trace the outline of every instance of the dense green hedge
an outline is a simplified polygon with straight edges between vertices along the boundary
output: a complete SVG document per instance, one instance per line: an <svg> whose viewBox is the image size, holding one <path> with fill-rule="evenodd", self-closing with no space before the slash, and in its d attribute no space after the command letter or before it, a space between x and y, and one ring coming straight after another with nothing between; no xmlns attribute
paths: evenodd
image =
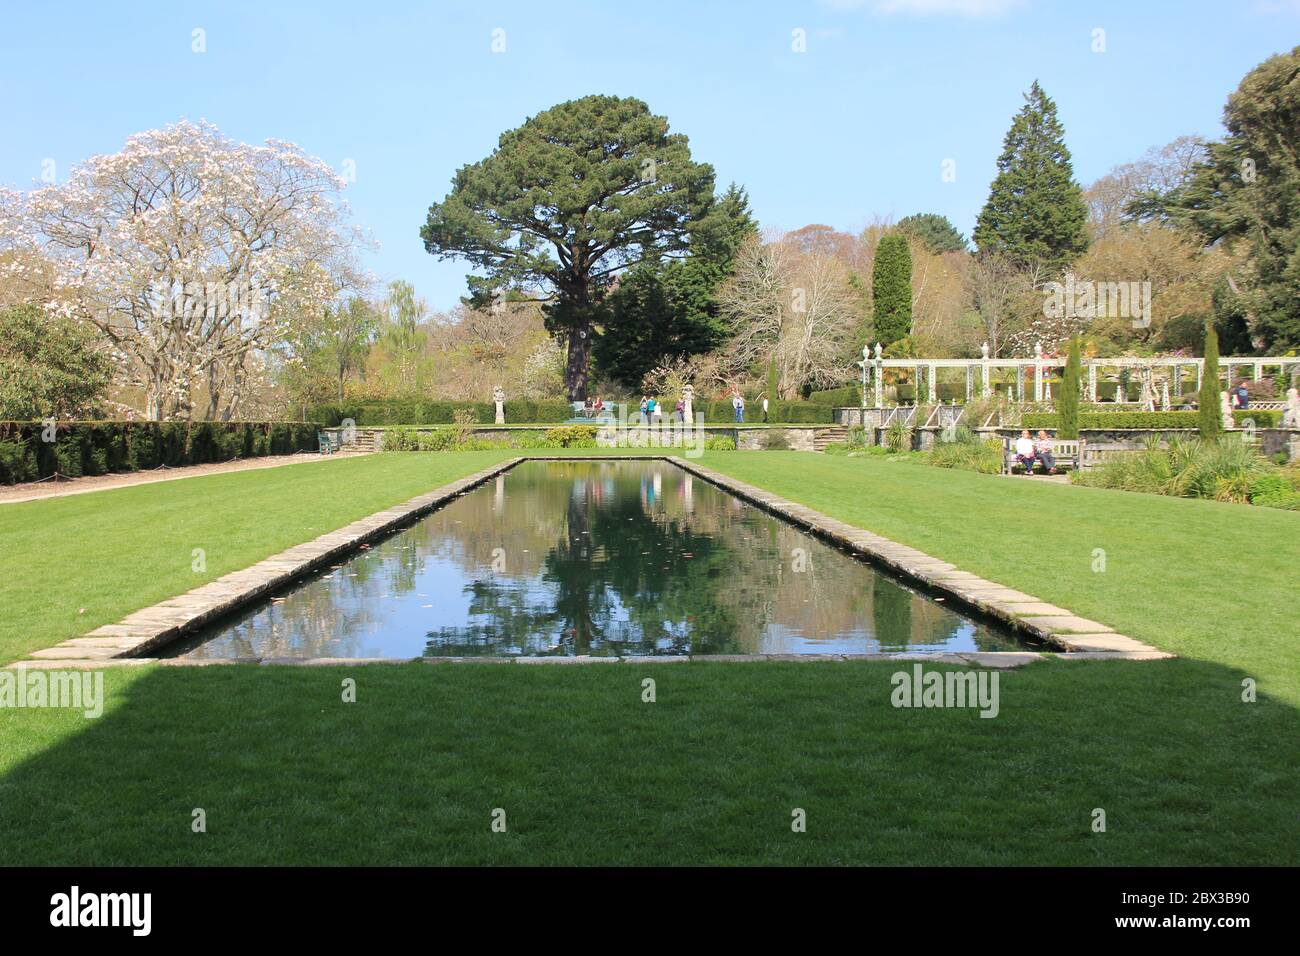
<svg viewBox="0 0 1300 956"><path fill-rule="evenodd" d="M1199 420L1197 412L1187 411L1132 412L1117 411L1113 412L1079 412L1079 428L1087 430L1131 429L1197 429ZM1258 410L1246 409L1233 411L1233 418L1239 426L1251 419L1259 429L1276 427L1282 414L1276 410ZM1056 429L1058 416L1054 413L1029 413L1022 416L1022 427L1033 429Z"/></svg>
<svg viewBox="0 0 1300 956"><path fill-rule="evenodd" d="M386 400L357 403L325 404L310 410L308 418L329 427L335 427L350 418L357 426L453 424L456 411L467 410L473 412L476 424L492 424L495 419L495 407L492 403L407 400ZM572 406L567 402L558 400L534 401L514 400L505 403L506 424L554 424L573 418ZM834 420L831 405L812 402L794 402L779 401L768 404L770 421L788 423L829 424ZM695 411L703 412L707 423L731 423L734 419L734 410L729 399L695 403ZM762 421L761 400L746 402L746 422ZM631 408L631 417L635 419L636 409Z"/></svg>
<svg viewBox="0 0 1300 956"><path fill-rule="evenodd" d="M495 420L495 404L487 402L413 400L374 400L357 403L326 404L310 410L308 417L329 427L339 426L345 419L351 419L357 426L453 424L457 411L471 410L476 424L492 424ZM538 401L516 399L505 402L505 417L508 424L560 423L574 416L572 405L562 400Z"/></svg>
<svg viewBox="0 0 1300 956"><path fill-rule="evenodd" d="M177 466L225 461L237 458L287 454L317 449L317 425L308 423L132 422L57 422L52 443L44 440L45 425L40 422L0 422L0 485L46 478L55 474L72 477L155 468L161 465Z"/></svg>
<svg viewBox="0 0 1300 956"><path fill-rule="evenodd" d="M829 424L833 422L833 408L829 405L807 402L778 401L769 403L769 421L790 424ZM734 423L734 408L729 400L696 403L695 410L704 413L706 423ZM761 400L745 402L745 423L762 423Z"/></svg>
<svg viewBox="0 0 1300 956"><path fill-rule="evenodd" d="M811 403L835 407L859 407L860 399L861 385L850 385L838 388L811 392L808 397Z"/></svg>

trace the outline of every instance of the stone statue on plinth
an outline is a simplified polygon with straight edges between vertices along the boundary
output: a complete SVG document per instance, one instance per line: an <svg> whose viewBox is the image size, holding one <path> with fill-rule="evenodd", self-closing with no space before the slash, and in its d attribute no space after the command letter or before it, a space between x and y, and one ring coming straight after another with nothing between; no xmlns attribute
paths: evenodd
<svg viewBox="0 0 1300 956"><path fill-rule="evenodd" d="M500 425L505 424L504 409L505 393L500 385L495 385L493 392L493 399L495 403L495 424Z"/></svg>
<svg viewBox="0 0 1300 956"><path fill-rule="evenodd" d="M1283 427L1300 429L1300 389L1292 387L1287 390L1287 403L1282 422Z"/></svg>
<svg viewBox="0 0 1300 956"><path fill-rule="evenodd" d="M682 392L683 411L682 416L684 422L689 423L694 422L693 407L694 391L692 385L688 383L683 387Z"/></svg>

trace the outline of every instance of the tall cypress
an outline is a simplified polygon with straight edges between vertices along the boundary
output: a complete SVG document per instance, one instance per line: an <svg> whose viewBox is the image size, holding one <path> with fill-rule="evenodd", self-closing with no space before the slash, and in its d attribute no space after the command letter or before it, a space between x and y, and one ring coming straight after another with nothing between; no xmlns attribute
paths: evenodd
<svg viewBox="0 0 1300 956"><path fill-rule="evenodd" d="M1212 440L1219 438L1223 429L1219 383L1219 353L1218 340L1213 321L1207 321L1204 354L1204 364L1199 398L1199 426L1200 434L1203 439Z"/></svg>
<svg viewBox="0 0 1300 956"><path fill-rule="evenodd" d="M1049 277L1060 273L1088 247L1085 226L1087 211L1080 185L1074 180L1070 153L1064 142L1064 129L1057 116L1056 106L1035 80L1007 134L988 200L979 215L973 237L980 252L1000 252L1020 266L1039 270Z"/></svg>
<svg viewBox="0 0 1300 956"><path fill-rule="evenodd" d="M1059 424L1057 437L1069 440L1079 439L1079 403L1081 372L1081 359L1079 338L1076 334L1070 341L1067 361L1061 393L1057 402Z"/></svg>
<svg viewBox="0 0 1300 956"><path fill-rule="evenodd" d="M898 234L889 234L880 239L876 250L873 274L873 320L876 340L886 345L891 345L909 335L912 327L911 253L906 238Z"/></svg>

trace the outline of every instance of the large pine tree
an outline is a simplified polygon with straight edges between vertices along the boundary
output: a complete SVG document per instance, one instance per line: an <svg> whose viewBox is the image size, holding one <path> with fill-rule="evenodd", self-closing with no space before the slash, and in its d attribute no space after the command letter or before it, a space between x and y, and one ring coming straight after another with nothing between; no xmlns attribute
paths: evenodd
<svg viewBox="0 0 1300 956"><path fill-rule="evenodd" d="M1000 252L1022 267L1037 270L1044 278L1059 275L1087 246L1085 227L1087 210L1080 185L1074 180L1070 154L1064 142L1064 131L1054 104L1035 80L1026 98L1026 104L1014 119L1005 139L988 200L978 218L973 237L980 252Z"/></svg>
<svg viewBox="0 0 1300 956"><path fill-rule="evenodd" d="M912 326L911 255L907 240L903 235L892 233L881 238L876 251L872 278L874 331L876 340L886 345L891 345L910 335Z"/></svg>
<svg viewBox="0 0 1300 956"><path fill-rule="evenodd" d="M502 134L491 156L458 169L446 199L431 206L421 234L427 252L440 258L461 257L485 274L467 276L473 304L482 306L504 291L546 294L544 314L547 329L567 343L566 387L570 400L585 399L593 334L605 315L605 300L615 278L642 263L653 263L688 252L715 202L713 167L693 161L686 136L670 132L667 120L638 99L595 95L559 104L528 119L522 126Z"/></svg>

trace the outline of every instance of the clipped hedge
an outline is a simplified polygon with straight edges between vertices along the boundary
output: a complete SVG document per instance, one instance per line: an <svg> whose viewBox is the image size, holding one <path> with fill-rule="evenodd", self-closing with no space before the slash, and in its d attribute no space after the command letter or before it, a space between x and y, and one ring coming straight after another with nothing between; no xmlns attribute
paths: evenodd
<svg viewBox="0 0 1300 956"><path fill-rule="evenodd" d="M809 402L777 401L769 403L769 421L790 424L833 424L833 406ZM734 423L734 408L729 400L696 403L695 410L704 413L706 423ZM746 401L745 408L745 423L762 423L762 401Z"/></svg>
<svg viewBox="0 0 1300 956"><path fill-rule="evenodd" d="M361 402L325 404L310 410L308 417L328 427L337 427L350 418L357 426L403 425L431 425L452 424L458 411L468 410L473 413L475 424L493 424L495 420L495 404L490 402L413 400L373 400ZM574 416L572 405L564 400L535 401L514 398L505 402L505 417L508 424L561 423Z"/></svg>
<svg viewBox="0 0 1300 956"><path fill-rule="evenodd" d="M1197 429L1199 422L1199 413L1194 411L1117 412L1079 412L1079 428L1086 430L1151 429ZM1251 419L1257 428L1276 428L1282 413L1275 410L1262 410L1244 409L1233 411L1233 419L1239 427ZM1022 427L1033 429L1054 429L1058 427L1058 416L1054 413L1028 413L1022 416Z"/></svg>
<svg viewBox="0 0 1300 956"><path fill-rule="evenodd" d="M107 422L60 422L55 424L54 441L44 441L45 424L41 422L0 422L0 484L11 484L54 476L77 477L155 468L219 462L235 459L317 450L317 425L312 423L228 422Z"/></svg>
<svg viewBox="0 0 1300 956"><path fill-rule="evenodd" d="M850 385L837 388L810 392L808 397L809 401L814 404L836 407L859 407L860 401L861 385Z"/></svg>

